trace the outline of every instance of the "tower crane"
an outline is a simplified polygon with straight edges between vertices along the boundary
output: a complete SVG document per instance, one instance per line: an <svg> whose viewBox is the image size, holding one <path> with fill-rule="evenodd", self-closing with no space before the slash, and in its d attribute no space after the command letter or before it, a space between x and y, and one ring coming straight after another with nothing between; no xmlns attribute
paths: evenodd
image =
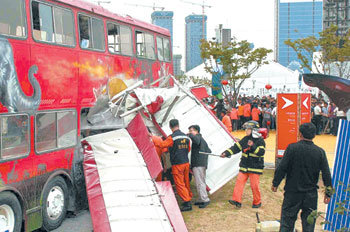
<svg viewBox="0 0 350 232"><path fill-rule="evenodd" d="M154 11L158 9L162 11L166 8L161 6L156 6L154 2L152 7L152 5L148 5L136 4L125 3L125 5L127 5L139 7L143 7L152 8Z"/></svg>
<svg viewBox="0 0 350 232"><path fill-rule="evenodd" d="M112 2L110 1L103 1L97 0L99 1L93 1L96 2L100 7L101 3L109 4Z"/></svg>
<svg viewBox="0 0 350 232"><path fill-rule="evenodd" d="M202 4L194 2L193 2L182 0L182 2L189 4L200 6L202 7L202 37L204 40L204 22L205 8L210 8L214 6L208 5L206 5L204 1L205 0L203 0Z"/></svg>

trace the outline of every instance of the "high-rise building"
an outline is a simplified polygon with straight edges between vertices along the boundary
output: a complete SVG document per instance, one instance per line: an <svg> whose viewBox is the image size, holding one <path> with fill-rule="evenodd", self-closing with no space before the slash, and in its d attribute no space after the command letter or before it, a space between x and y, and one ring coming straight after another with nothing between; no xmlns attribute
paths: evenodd
<svg viewBox="0 0 350 232"><path fill-rule="evenodd" d="M336 0L324 0L323 3L324 5L323 10L324 8L323 15L324 13L323 22L323 28L325 29L331 26L332 25L337 25L338 27L338 31L339 35L345 35L349 29L350 27L350 0L344 0L340 1Z"/></svg>
<svg viewBox="0 0 350 232"><path fill-rule="evenodd" d="M173 56L173 60L174 74L175 76L179 76L183 74L181 70L181 63L182 55L178 54L174 54Z"/></svg>
<svg viewBox="0 0 350 232"><path fill-rule="evenodd" d="M151 14L152 24L165 28L169 30L171 35L171 43L173 46L173 16L175 14L171 11L155 11Z"/></svg>
<svg viewBox="0 0 350 232"><path fill-rule="evenodd" d="M222 24L219 24L217 28L215 30L216 37L215 40L216 42L221 43L225 46L226 45L230 42L231 42L231 29L224 29Z"/></svg>
<svg viewBox="0 0 350 232"><path fill-rule="evenodd" d="M284 43L288 39L294 40L307 37L312 35L318 37L321 30L322 32L322 24L323 4L322 0L275 0L275 38L275 60L286 67L297 66L296 64L300 63L298 59L295 51ZM311 67L311 60L310 65Z"/></svg>
<svg viewBox="0 0 350 232"><path fill-rule="evenodd" d="M185 38L185 52L186 68L186 72L203 63L202 59L200 55L200 40L203 39L207 39L207 26L206 22L207 20L207 16L199 15L190 15L185 18L186 25Z"/></svg>

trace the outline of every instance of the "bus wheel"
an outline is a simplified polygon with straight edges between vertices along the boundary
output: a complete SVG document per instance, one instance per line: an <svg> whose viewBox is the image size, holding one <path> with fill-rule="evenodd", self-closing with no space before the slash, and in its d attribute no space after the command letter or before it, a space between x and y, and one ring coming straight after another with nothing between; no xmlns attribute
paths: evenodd
<svg viewBox="0 0 350 232"><path fill-rule="evenodd" d="M4 193L0 193L0 231L19 232L21 231L22 221L22 211L21 206L16 196L13 194L9 192L2 192Z"/></svg>
<svg viewBox="0 0 350 232"><path fill-rule="evenodd" d="M68 190L67 185L62 177L57 176L50 181L46 187L43 192L43 203L42 207L43 217L43 228L48 231L50 231L59 227L66 216L68 199Z"/></svg>

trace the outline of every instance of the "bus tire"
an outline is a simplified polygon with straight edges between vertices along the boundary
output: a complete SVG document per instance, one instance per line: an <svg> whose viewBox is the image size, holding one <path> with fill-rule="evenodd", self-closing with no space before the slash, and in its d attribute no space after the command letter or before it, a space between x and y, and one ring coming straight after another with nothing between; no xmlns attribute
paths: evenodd
<svg viewBox="0 0 350 232"><path fill-rule="evenodd" d="M22 213L22 209L20 204L16 196L10 192L2 192L4 193L0 193L0 221L4 220L9 222L7 223L11 224L13 224L8 226L12 227L13 226L13 231L16 232L20 232L21 230L23 217ZM7 231L6 227L4 228L0 228L1 231ZM0 227L2 225L4 221L0 223ZM11 227L7 230L11 231L12 229Z"/></svg>
<svg viewBox="0 0 350 232"><path fill-rule="evenodd" d="M58 176L50 181L45 188L43 192L42 210L43 214L43 229L47 231L53 230L59 227L62 223L65 218L67 210L68 200L68 189L67 185L65 181L62 177Z"/></svg>

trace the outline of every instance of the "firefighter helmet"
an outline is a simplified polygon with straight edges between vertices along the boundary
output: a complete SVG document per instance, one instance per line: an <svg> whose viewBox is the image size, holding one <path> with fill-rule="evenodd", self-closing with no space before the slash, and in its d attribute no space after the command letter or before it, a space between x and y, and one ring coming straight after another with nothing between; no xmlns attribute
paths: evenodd
<svg viewBox="0 0 350 232"><path fill-rule="evenodd" d="M259 125L258 122L251 120L249 121L244 123L242 127L245 129L259 129Z"/></svg>

